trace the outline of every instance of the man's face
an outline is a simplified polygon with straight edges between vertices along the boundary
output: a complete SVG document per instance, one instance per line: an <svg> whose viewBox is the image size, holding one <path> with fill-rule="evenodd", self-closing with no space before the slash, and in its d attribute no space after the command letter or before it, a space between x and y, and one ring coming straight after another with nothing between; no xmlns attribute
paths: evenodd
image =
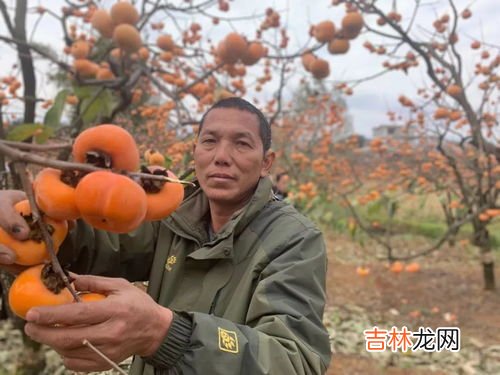
<svg viewBox="0 0 500 375"><path fill-rule="evenodd" d="M255 187L260 177L266 176L274 159L274 154L269 152L264 157L263 144L259 134L259 124L257 116L246 111L232 108L217 108L210 111L205 119L194 150L194 157L196 174L201 187L211 202L231 208L237 209L242 206L253 193Z"/></svg>

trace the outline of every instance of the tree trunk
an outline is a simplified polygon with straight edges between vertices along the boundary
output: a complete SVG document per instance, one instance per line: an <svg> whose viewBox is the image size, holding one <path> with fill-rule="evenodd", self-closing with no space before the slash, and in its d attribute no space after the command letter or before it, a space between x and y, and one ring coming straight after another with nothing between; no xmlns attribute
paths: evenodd
<svg viewBox="0 0 500 375"><path fill-rule="evenodd" d="M24 87L24 100L25 104L24 113L24 123L35 123L36 95L36 79L32 56L30 47L27 45L26 28L27 2L26 0L17 0L16 5L14 33L13 37L20 42L17 46L19 59L21 67Z"/></svg>
<svg viewBox="0 0 500 375"><path fill-rule="evenodd" d="M3 154L0 154L0 189L8 189L8 178L6 164L6 160ZM2 105L0 102L0 140L6 139L5 138L5 132L4 128L3 115L2 111L3 111Z"/></svg>
<svg viewBox="0 0 500 375"><path fill-rule="evenodd" d="M494 262L494 258L492 253L490 237L489 236L489 232L486 226L482 223L478 221L474 221L473 225L474 227L474 245L480 248L481 254L481 260L483 268L484 288L486 290L495 290L496 286L495 283Z"/></svg>

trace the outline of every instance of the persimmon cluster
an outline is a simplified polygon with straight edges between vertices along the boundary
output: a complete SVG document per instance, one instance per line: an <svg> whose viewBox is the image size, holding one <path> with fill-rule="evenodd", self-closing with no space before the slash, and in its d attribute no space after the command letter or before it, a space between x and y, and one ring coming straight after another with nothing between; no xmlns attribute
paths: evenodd
<svg viewBox="0 0 500 375"><path fill-rule="evenodd" d="M350 47L350 41L358 37L365 23L360 12L350 8L342 20L342 27L338 30L332 21L326 20L311 26L310 35L315 38L318 43L326 44L330 54L335 55L347 53ZM319 58L311 51L307 51L302 56L302 63L306 71L310 72L314 78L321 80L329 76L330 72L329 64L327 60Z"/></svg>
<svg viewBox="0 0 500 375"><path fill-rule="evenodd" d="M158 220L171 214L180 204L184 196L182 184L158 180L150 180L142 178L138 180L131 178L127 173L138 172L140 165L140 158L138 148L132 135L118 125L104 124L84 130L75 140L72 151L74 161L93 165L104 169L99 171L84 173L72 170L64 171L48 168L41 171L36 177L33 185L37 204L48 216L61 220L72 220L80 218L95 228L117 233L124 233L134 230L144 221ZM177 179L173 173L157 165L163 156L158 153L150 153L149 158L156 166L142 167L141 172Z"/></svg>
<svg viewBox="0 0 500 375"><path fill-rule="evenodd" d="M41 225L45 227L52 240L52 249L57 253L68 232L68 222L80 218L95 228L117 233L124 233L134 230L143 222L161 219L171 214L182 202L184 195L183 184L158 178L138 177L133 172L169 177L172 181L177 179L175 175L161 166L164 157L159 153L149 149L145 156L148 166L141 166L138 148L132 135L119 126L111 124L103 124L85 130L76 138L72 148L73 160L78 163L90 164L103 169L86 173L79 169L61 170L50 168L43 169L36 176L32 185L36 204L40 210L42 224L34 220L30 203L26 200L17 203L14 208L28 223L30 230L27 241L19 241L0 228L0 243L15 251L17 264L30 267L18 275L9 291L9 303L13 312L23 318L31 307L43 305L53 305L73 302L73 296L66 286L61 276L53 270ZM84 292L79 294L82 301L95 301L106 297L98 294Z"/></svg>
<svg viewBox="0 0 500 375"><path fill-rule="evenodd" d="M50 259L40 226L34 220L29 200L24 200L17 203L14 208L26 221L30 229L27 240L21 241L14 238L0 228L0 243L12 249L16 255L16 264L29 267L16 277L9 291L9 306L14 313L24 319L28 310L36 306L56 305L73 302L73 297L71 293L66 287L63 280L53 269L51 263L45 263ZM57 220L44 214L41 218L52 240L52 245L55 253L57 253L68 232L68 220ZM86 292L79 292L81 301L94 301L106 298L102 294Z"/></svg>

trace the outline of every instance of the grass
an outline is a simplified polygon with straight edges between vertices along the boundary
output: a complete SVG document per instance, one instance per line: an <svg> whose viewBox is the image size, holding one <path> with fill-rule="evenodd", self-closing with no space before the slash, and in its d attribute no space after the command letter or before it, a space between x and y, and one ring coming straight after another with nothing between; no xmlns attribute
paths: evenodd
<svg viewBox="0 0 500 375"><path fill-rule="evenodd" d="M378 207L370 206L357 207L358 214L368 222L379 221L383 226L388 227L397 234L405 234L421 236L432 239L439 239L445 234L448 228L442 218L443 217L437 196L421 197L409 196L408 199L403 199L398 207L397 212L391 221L388 216L386 206L378 204ZM341 232L348 232L348 218L351 216L349 211L337 202L327 202L320 200L311 210L307 210L306 215L323 226ZM500 250L500 220L496 220L490 224L488 228L493 249ZM470 239L473 229L471 224L466 224L460 228L457 239Z"/></svg>

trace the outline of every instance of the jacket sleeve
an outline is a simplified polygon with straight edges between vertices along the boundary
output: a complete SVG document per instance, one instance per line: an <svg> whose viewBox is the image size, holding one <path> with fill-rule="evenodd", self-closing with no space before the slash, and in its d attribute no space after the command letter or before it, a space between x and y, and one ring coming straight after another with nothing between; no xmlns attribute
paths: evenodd
<svg viewBox="0 0 500 375"><path fill-rule="evenodd" d="M67 267L73 272L81 274L89 274L113 277L122 277L132 281L143 281L148 279L155 248L158 223L145 223L135 230L125 234L117 234L95 229L81 220L78 220L75 226L64 241L59 250L58 257L62 265Z"/></svg>
<svg viewBox="0 0 500 375"><path fill-rule="evenodd" d="M324 374L329 364L331 353L328 333L322 323L325 300L326 254L321 232L309 229L304 232L295 234L282 249L277 249L275 256L263 269L258 279L255 291L251 299L245 324L236 324L228 320L204 313L192 312L176 312L170 329L165 340L155 354L144 360L156 368L158 374L246 374L250 375L267 374Z"/></svg>

